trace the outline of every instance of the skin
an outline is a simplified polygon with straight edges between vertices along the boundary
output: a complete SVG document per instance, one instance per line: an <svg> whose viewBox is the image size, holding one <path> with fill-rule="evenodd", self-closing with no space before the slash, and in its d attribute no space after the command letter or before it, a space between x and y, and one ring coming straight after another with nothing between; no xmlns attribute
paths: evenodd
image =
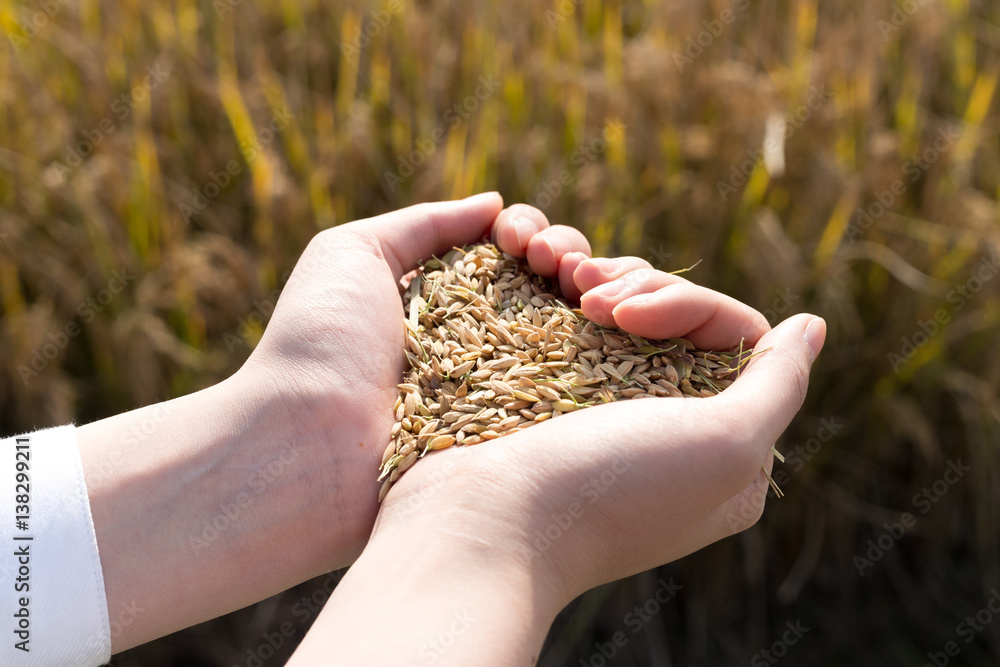
<svg viewBox="0 0 1000 667"><path fill-rule="evenodd" d="M403 664L476 664L489 654L492 664L531 664L558 609L588 588L673 560L752 524L761 513L767 486L760 466L771 464L768 450L802 404L810 367L826 335L822 319L796 315L772 331L759 313L731 299L653 269L641 259L590 260L590 245L576 229L549 225L541 211L520 204L504 210L499 195L490 193L455 202L424 204L321 232L307 247L286 286L259 346L236 375L202 392L86 425L77 429L111 614L129 603L145 611L112 640L114 653L262 599L313 576L354 563L291 661L296 664ZM653 399L594 407L504 438L502 444L450 449L422 459L393 487L380 510L374 477L392 425L392 407L405 365L399 282L420 260L489 233L504 250L526 258L536 273L557 278L565 295L579 298L587 316L649 337L688 336L700 347L729 348L743 338L759 349L768 348L723 396L697 400ZM539 541L556 519L572 512L571 524L547 544ZM391 600L392 617L422 619L387 632L385 600Z"/></svg>

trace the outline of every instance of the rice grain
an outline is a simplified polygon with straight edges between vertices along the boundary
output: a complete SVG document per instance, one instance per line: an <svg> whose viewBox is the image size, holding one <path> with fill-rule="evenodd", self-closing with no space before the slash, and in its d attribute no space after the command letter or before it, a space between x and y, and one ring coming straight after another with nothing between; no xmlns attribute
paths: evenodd
<svg viewBox="0 0 1000 667"><path fill-rule="evenodd" d="M496 439L572 411L608 402L646 398L708 397L722 392L752 355L741 348L725 352L698 351L688 339L648 340L616 329L597 326L556 296L558 289L552 282L530 273L525 263L487 243L453 250L422 265L404 294L406 356L411 366L399 386L400 394L394 406L395 422L381 464L379 502L402 473L428 452Z"/></svg>

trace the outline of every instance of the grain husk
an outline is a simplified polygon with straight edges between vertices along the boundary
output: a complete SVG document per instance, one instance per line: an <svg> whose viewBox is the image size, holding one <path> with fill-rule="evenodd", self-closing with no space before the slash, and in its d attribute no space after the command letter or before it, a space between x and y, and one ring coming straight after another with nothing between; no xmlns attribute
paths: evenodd
<svg viewBox="0 0 1000 667"><path fill-rule="evenodd" d="M598 326L558 296L556 284L530 272L525 263L487 243L452 250L421 265L403 296L406 355L410 367L398 387L400 393L394 407L395 423L380 466L380 502L401 474L427 453L492 440L587 407L622 400L708 397L722 392L752 355L741 347L726 352L700 351L687 339L648 340L617 329Z"/></svg>

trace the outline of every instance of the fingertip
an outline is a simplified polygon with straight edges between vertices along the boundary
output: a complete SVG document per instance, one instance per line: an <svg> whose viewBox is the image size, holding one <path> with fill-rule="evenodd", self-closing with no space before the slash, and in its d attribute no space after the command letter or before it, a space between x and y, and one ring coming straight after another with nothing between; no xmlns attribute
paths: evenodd
<svg viewBox="0 0 1000 667"><path fill-rule="evenodd" d="M558 250L554 248L551 240L542 234L535 234L527 244L526 256L531 269L537 274L547 278L555 277L558 271Z"/></svg>
<svg viewBox="0 0 1000 667"><path fill-rule="evenodd" d="M622 300L615 305L611 311L612 317L618 326L632 333L643 336L652 332L650 326L655 320L657 314L655 310L656 295L651 293L633 295Z"/></svg>
<svg viewBox="0 0 1000 667"><path fill-rule="evenodd" d="M609 299L603 295L591 292L585 292L580 298L580 307L586 317L593 322L601 326L615 326L616 322L613 315L614 303L609 303Z"/></svg>
<svg viewBox="0 0 1000 667"><path fill-rule="evenodd" d="M536 223L529 219L524 217L520 217L511 221L511 228L517 248L519 252L526 253L532 237L538 230Z"/></svg>
<svg viewBox="0 0 1000 667"><path fill-rule="evenodd" d="M813 344L817 345L817 352L822 347L825 336L825 321L817 316L807 313L799 313L788 318L764 334L756 343L755 348L768 348L777 345L781 345L787 348L797 348L798 353L804 352L806 357L813 358ZM810 331L813 324L817 319L820 323L815 331ZM799 348L802 344L805 348Z"/></svg>
<svg viewBox="0 0 1000 667"><path fill-rule="evenodd" d="M620 258L597 257L588 260L589 265L594 266L598 270L609 275L617 273L621 271L623 267L623 260Z"/></svg>
<svg viewBox="0 0 1000 667"><path fill-rule="evenodd" d="M582 291L574 280L575 273L580 264L588 259L588 255L584 252L574 251L565 254L560 261L558 270L560 289L565 298L578 302L582 295Z"/></svg>
<svg viewBox="0 0 1000 667"><path fill-rule="evenodd" d="M492 238L501 250L515 257L525 257L531 238L539 232L549 227L549 222L543 213L536 208L523 204L515 204L499 212L493 225L492 232Z"/></svg>
<svg viewBox="0 0 1000 667"><path fill-rule="evenodd" d="M574 272L573 277L575 283L582 292L585 293L601 283L604 276L599 263L607 258L591 258L579 264Z"/></svg>
<svg viewBox="0 0 1000 667"><path fill-rule="evenodd" d="M564 261L572 262L573 272L574 274L580 263L589 260L589 256L587 253L580 251L570 251L564 257Z"/></svg>
<svg viewBox="0 0 1000 667"><path fill-rule="evenodd" d="M807 325L803 334L803 337L810 351L810 363L814 363L824 345L827 332L827 325L824 319L820 317L814 317Z"/></svg>
<svg viewBox="0 0 1000 667"><path fill-rule="evenodd" d="M502 195L497 191L489 191L487 192L479 193L465 198L463 201L467 203L478 204L483 204L487 206L497 207L502 209L503 203Z"/></svg>
<svg viewBox="0 0 1000 667"><path fill-rule="evenodd" d="M638 257L629 257L613 258L599 257L597 258L589 258L584 262L580 263L573 277L580 290L586 292L598 286L621 277L631 272L651 268L648 262Z"/></svg>
<svg viewBox="0 0 1000 667"><path fill-rule="evenodd" d="M756 414L760 417L755 427L762 432L761 439L773 442L789 423L803 403L807 392L812 362L814 358L813 344L822 345L822 337L825 332L825 322L814 315L803 313L787 319L763 335L754 348L754 357L740 373L733 385L719 396L721 400L754 405ZM733 412L740 412L741 408L734 408Z"/></svg>
<svg viewBox="0 0 1000 667"><path fill-rule="evenodd" d="M496 219L502 206L502 199L497 192L479 194L460 200L423 203L370 218L352 222L337 228L340 233L350 233L354 231L364 229L378 241L397 280L414 267L418 261L453 246L474 242L485 234Z"/></svg>
<svg viewBox="0 0 1000 667"><path fill-rule="evenodd" d="M554 277L558 275L560 267L565 256L570 253L577 252L582 253L588 257L590 253L590 245L580 231L564 225L555 225L542 230L533 236L529 242L526 255L531 268L535 273L547 277Z"/></svg>

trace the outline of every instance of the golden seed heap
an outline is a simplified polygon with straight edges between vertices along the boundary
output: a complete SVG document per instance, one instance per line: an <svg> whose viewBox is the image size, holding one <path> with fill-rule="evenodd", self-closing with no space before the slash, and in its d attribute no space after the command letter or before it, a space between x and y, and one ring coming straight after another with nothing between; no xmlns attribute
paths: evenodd
<svg viewBox="0 0 1000 667"><path fill-rule="evenodd" d="M456 445L471 445L508 435L568 412L610 401L658 397L705 397L717 394L733 382L726 378L751 356L741 349L726 354L698 351L687 339L648 340L614 329L599 327L556 297L554 283L531 273L525 263L488 243L449 251L443 258L431 259L420 268L405 293L408 371L395 404L395 423L381 463L380 502L394 482L424 454Z"/></svg>

